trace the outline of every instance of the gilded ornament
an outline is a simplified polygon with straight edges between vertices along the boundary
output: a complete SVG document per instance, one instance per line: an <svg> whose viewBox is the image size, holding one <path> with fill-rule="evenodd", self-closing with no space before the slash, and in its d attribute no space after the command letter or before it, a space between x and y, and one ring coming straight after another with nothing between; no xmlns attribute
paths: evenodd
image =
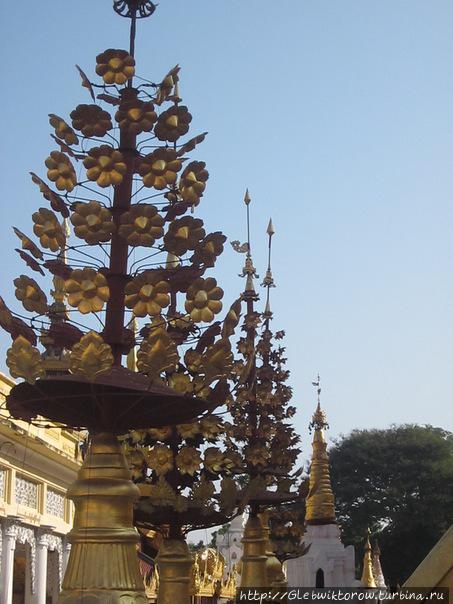
<svg viewBox="0 0 453 604"><path fill-rule="evenodd" d="M213 267L216 259L223 251L226 238L221 232L209 233L202 241L200 241L194 249L194 254L192 255L191 260L194 264L202 264L206 267Z"/></svg>
<svg viewBox="0 0 453 604"><path fill-rule="evenodd" d="M10 332L13 325L13 316L11 312L5 303L2 297L0 297L0 326L7 331Z"/></svg>
<svg viewBox="0 0 453 604"><path fill-rule="evenodd" d="M42 260L43 259L43 255L42 251L38 248L30 238L15 227L13 227L13 230L16 235L21 241L21 246L23 250L31 251L30 252L34 257L34 258Z"/></svg>
<svg viewBox="0 0 453 604"><path fill-rule="evenodd" d="M181 372L176 372L171 375L168 379L168 385L175 390L182 393L187 394L193 392L193 386L189 375Z"/></svg>
<svg viewBox="0 0 453 604"><path fill-rule="evenodd" d="M32 384L39 378L44 376L45 372L43 366L41 356L38 349L32 346L30 342L24 337L19 335L14 341L11 347L7 351L6 363L13 378L23 378L28 382Z"/></svg>
<svg viewBox="0 0 453 604"><path fill-rule="evenodd" d="M176 427L178 433L183 439L194 438L200 433L200 425L196 422L191 423L179 424Z"/></svg>
<svg viewBox="0 0 453 604"><path fill-rule="evenodd" d="M192 488L192 496L193 500L202 506L208 506L211 500L215 493L215 487L213 483L202 476L200 480L195 483ZM204 464L206 468L206 463L204 463Z"/></svg>
<svg viewBox="0 0 453 604"><path fill-rule="evenodd" d="M144 271L127 284L125 291L125 300L126 306L132 310L135 316L140 317L159 315L163 308L167 307L170 302L168 282L162 279L161 273L156 271Z"/></svg>
<svg viewBox="0 0 453 604"><path fill-rule="evenodd" d="M164 238L164 245L166 250L178 256L185 254L189 250L194 250L202 239L205 237L205 231L203 227L203 221L189 216L185 216L181 218L174 220L170 223L169 228Z"/></svg>
<svg viewBox="0 0 453 604"><path fill-rule="evenodd" d="M121 224L119 228L119 234L132 246L142 246L149 247L153 246L156 240L162 238L165 231L163 230L164 220L158 212L157 208L150 204L137 204L121 216Z"/></svg>
<svg viewBox="0 0 453 604"><path fill-rule="evenodd" d="M163 445L154 445L146 454L146 458L148 467L155 471L158 476L164 475L173 469L174 462L173 461L173 453L170 447Z"/></svg>
<svg viewBox="0 0 453 604"><path fill-rule="evenodd" d="M103 145L90 149L84 160L84 165L87 171L87 179L94 181L101 187L116 186L120 184L127 169L122 153L107 145Z"/></svg>
<svg viewBox="0 0 453 604"><path fill-rule="evenodd" d="M172 429L171 426L164 426L166 427L156 428L152 428L147 431L147 433L152 439L157 440L166 440L171 437L172 433Z"/></svg>
<svg viewBox="0 0 453 604"><path fill-rule="evenodd" d="M201 458L200 454L196 448L192 447L182 447L176 457L176 465L181 474L188 474L192 476L196 473L199 468L201 464Z"/></svg>
<svg viewBox="0 0 453 604"><path fill-rule="evenodd" d="M68 145L74 145L78 144L79 140L73 129L67 124L65 120L54 114L49 114L49 122L51 126L55 129L55 134L58 138L62 140Z"/></svg>
<svg viewBox="0 0 453 604"><path fill-rule="evenodd" d="M201 432L206 439L212 439L216 437L221 431L221 421L216 416L210 416L203 417L200 421L200 428Z"/></svg>
<svg viewBox="0 0 453 604"><path fill-rule="evenodd" d="M138 352L137 359L137 366L139 371L143 373L148 374L151 379L158 377L163 371L173 371L177 365L179 359L175 343L164 328L155 328L150 331L148 336L142 343Z"/></svg>
<svg viewBox="0 0 453 604"><path fill-rule="evenodd" d="M254 445L246 449L245 456L247 462L254 466L263 468L267 467L269 459L269 453L265 447L261 445Z"/></svg>
<svg viewBox="0 0 453 604"><path fill-rule="evenodd" d="M193 391L196 396L200 398L208 399L211 393L212 393L212 389L207 385L204 376L198 376L193 379Z"/></svg>
<svg viewBox="0 0 453 604"><path fill-rule="evenodd" d="M79 104L71 113L72 124L74 128L82 133L86 137L102 137L113 128L110 114L102 109L100 106L93 104Z"/></svg>
<svg viewBox="0 0 453 604"><path fill-rule="evenodd" d="M182 163L174 150L165 148L159 148L141 159L138 170L141 177L142 176L144 187L153 187L156 189L161 190L176 183L177 173L182 168Z"/></svg>
<svg viewBox="0 0 453 604"><path fill-rule="evenodd" d="M101 335L93 331L90 331L82 337L80 341L73 346L70 356L70 361L69 368L72 374L79 374L85 377L90 381L94 381L96 377L110 370L113 364L113 357L111 347L105 343Z"/></svg>
<svg viewBox="0 0 453 604"><path fill-rule="evenodd" d="M199 373L202 369L202 356L197 350L193 349L188 349L185 353L184 357L184 361L189 371L193 373Z"/></svg>
<svg viewBox="0 0 453 604"><path fill-rule="evenodd" d="M48 169L47 176L50 181L54 182L58 190L66 190L67 192L71 192L77 183L77 177L73 166L69 158L63 153L59 151L52 151L47 159L46 158L45 164Z"/></svg>
<svg viewBox="0 0 453 604"><path fill-rule="evenodd" d="M139 486L142 496L146 496L150 498L152 504L158 507L170 507L174 508L177 499L177 495L170 485L163 476L160 476L157 483L151 485L147 484Z"/></svg>
<svg viewBox="0 0 453 604"><path fill-rule="evenodd" d="M179 190L182 197L185 202L193 206L198 205L206 187L206 182L209 177L205 162L199 161L192 161L183 170L179 184Z"/></svg>
<svg viewBox="0 0 453 604"><path fill-rule="evenodd" d="M108 49L96 57L96 74L102 77L106 84L112 84L123 85L134 76L135 70L135 60L127 51L116 49Z"/></svg>
<svg viewBox="0 0 453 604"><path fill-rule="evenodd" d="M208 447L204 452L204 457L203 464L205 469L214 474L218 474L222 471L223 467L224 457L222 452L218 448L214 447Z"/></svg>
<svg viewBox="0 0 453 604"><path fill-rule="evenodd" d="M227 515L231 514L236 506L238 494L237 488L234 480L229 477L224 477L221 482L221 488L219 498L219 502L221 510Z"/></svg>
<svg viewBox="0 0 453 604"><path fill-rule="evenodd" d="M118 110L115 115L115 118L118 123L121 130L126 131L132 134L137 135L143 132L150 132L157 120L157 115L154 109L154 105L150 102L141 101L140 99L135 98L130 100L126 100L121 103Z"/></svg>
<svg viewBox="0 0 453 604"><path fill-rule="evenodd" d="M111 212L97 201L91 201L87 203L79 202L75 204L73 213L70 219L75 228L74 229L75 235L84 240L89 244L94 244L109 241L115 229Z"/></svg>
<svg viewBox="0 0 453 604"><path fill-rule="evenodd" d="M45 314L48 308L46 295L36 282L36 281L24 275L22 275L14 280L14 284L16 287L15 294L17 299L21 301L25 309L30 312L35 312L39 314Z"/></svg>
<svg viewBox="0 0 453 604"><path fill-rule="evenodd" d="M175 142L180 137L188 132L192 117L186 106L179 106L175 105L162 113L159 117L156 125L154 129L154 132L157 138L162 141Z"/></svg>
<svg viewBox="0 0 453 604"><path fill-rule="evenodd" d="M233 363L233 354L232 354L230 341L226 338L222 338L207 348L205 352L202 356L202 363L206 379L211 382L226 376L230 373Z"/></svg>
<svg viewBox="0 0 453 604"><path fill-rule="evenodd" d="M210 277L206 279L200 277L194 281L187 291L185 306L186 311L190 314L191 318L195 323L203 322L210 323L214 318L214 316L220 312L222 308L222 302L220 301L223 296L223 290L217 286L217 281Z"/></svg>
<svg viewBox="0 0 453 604"><path fill-rule="evenodd" d="M39 208L38 212L32 213L32 219L34 223L33 231L39 239L40 243L43 247L55 252L65 247L66 237L62 227L55 213L46 208Z"/></svg>
<svg viewBox="0 0 453 604"><path fill-rule="evenodd" d="M109 299L110 295L107 281L104 275L91 268L86 268L82 269L76 269L72 271L69 279L65 281L65 290L69 305L76 308L83 314L101 311L104 305Z"/></svg>

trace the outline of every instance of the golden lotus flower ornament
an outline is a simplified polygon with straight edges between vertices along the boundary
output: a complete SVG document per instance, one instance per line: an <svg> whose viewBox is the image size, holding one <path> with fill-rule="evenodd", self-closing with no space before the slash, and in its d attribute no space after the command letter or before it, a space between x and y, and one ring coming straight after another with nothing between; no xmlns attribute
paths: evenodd
<svg viewBox="0 0 453 604"><path fill-rule="evenodd" d="M120 185L127 170L122 153L107 145L103 145L90 149L83 162L87 172L87 179L94 181L102 188Z"/></svg>
<svg viewBox="0 0 453 604"><path fill-rule="evenodd" d="M62 140L68 145L74 145L78 144L79 140L73 129L67 124L65 120L54 114L49 114L49 121L50 125L54 127L56 137Z"/></svg>
<svg viewBox="0 0 453 604"><path fill-rule="evenodd" d="M159 328L151 328L149 335L142 343L138 352L137 359L137 366L140 371L148 375L152 379L156 378L164 371L170 371L175 369L179 359L175 343L165 329Z"/></svg>
<svg viewBox="0 0 453 604"><path fill-rule="evenodd" d="M103 110L100 106L93 104L79 104L71 113L72 124L74 128L82 133L86 137L102 137L113 128L111 118L109 113Z"/></svg>
<svg viewBox="0 0 453 604"><path fill-rule="evenodd" d="M178 392L181 392L185 394L193 393L193 385L190 377L188 374L177 372L170 375L168 379L169 386Z"/></svg>
<svg viewBox="0 0 453 604"><path fill-rule="evenodd" d="M162 141L174 142L183 135L187 133L189 129L189 125L192 119L192 117L186 106L175 105L161 114L154 129L154 132L158 139Z"/></svg>
<svg viewBox="0 0 453 604"><path fill-rule="evenodd" d="M21 275L13 281L16 287L15 294L17 299L21 301L25 309L30 312L35 312L39 314L45 314L47 311L47 299L45 294L36 282L36 281L24 275Z"/></svg>
<svg viewBox="0 0 453 604"><path fill-rule="evenodd" d="M202 264L206 267L210 267L214 266L216 259L223 251L226 238L221 232L209 233L202 241L200 241L194 249L194 253L191 258L191 259L194 264Z"/></svg>
<svg viewBox="0 0 453 604"><path fill-rule="evenodd" d="M96 57L96 73L101 76L106 84L112 84L123 85L135 75L135 60L127 51L118 49L108 49Z"/></svg>
<svg viewBox="0 0 453 604"><path fill-rule="evenodd" d="M39 239L41 246L49 249L53 252L56 252L65 247L66 241L66 236L58 219L54 212L46 208L39 208L39 211L32 214L32 219L34 223L33 231Z"/></svg>
<svg viewBox="0 0 453 604"><path fill-rule="evenodd" d="M101 335L92 331L83 336L79 342L73 346L70 356L70 363L69 368L72 373L81 375L85 377L90 381L95 381L96 377L110 370L113 364L113 357L111 349L109 345L105 343Z"/></svg>
<svg viewBox="0 0 453 604"><path fill-rule="evenodd" d="M194 447L186 446L181 448L176 457L176 465L181 474L188 474L193 476L198 470L201 464L201 457L199 451Z"/></svg>
<svg viewBox="0 0 453 604"><path fill-rule="evenodd" d="M32 384L39 378L44 376L45 373L40 353L38 349L33 346L24 336L18 336L13 342L12 346L8 349L7 354L6 363L13 378L22 378Z"/></svg>
<svg viewBox="0 0 453 604"><path fill-rule="evenodd" d="M187 291L185 306L186 311L190 314L191 319L196 323L203 322L209 323L213 320L215 315L221 311L222 305L223 290L217 286L217 281L210 277L206 279L200 277L194 281Z"/></svg>
<svg viewBox="0 0 453 604"><path fill-rule="evenodd" d="M110 294L108 285L105 276L94 269L90 268L78 269L73 270L69 279L65 281L65 290L68 302L71 306L77 308L82 314L86 314L90 312L97 312L101 311L105 303L109 300Z"/></svg>
<svg viewBox="0 0 453 604"><path fill-rule="evenodd" d="M205 162L199 161L192 161L183 170L179 184L179 191L184 201L194 206L198 205L201 197L206 187L206 182L209 177Z"/></svg>
<svg viewBox="0 0 453 604"><path fill-rule="evenodd" d="M164 234L164 220L158 212L157 208L150 204L135 204L129 211L124 213L121 217L121 224L119 230L119 234L132 246L140 246L149 247L153 246L156 240L162 238Z"/></svg>
<svg viewBox="0 0 453 604"><path fill-rule="evenodd" d="M170 252L178 256L185 254L188 250L194 250L200 242L205 236L205 231L203 227L203 221L190 216L186 216L175 220L170 223L169 228L164 238L165 249Z"/></svg>
<svg viewBox="0 0 453 604"><path fill-rule="evenodd" d="M163 148L159 148L141 159L138 170L145 187L153 187L158 190L162 190L174 184L177 178L177 174L182 167L182 163L173 149Z"/></svg>
<svg viewBox="0 0 453 604"><path fill-rule="evenodd" d="M71 192L77 183L77 179L74 168L69 158L63 153L59 151L52 151L47 159L46 158L45 164L48 169L47 176L50 181L55 182L57 189L61 191L66 190L67 192Z"/></svg>
<svg viewBox="0 0 453 604"><path fill-rule="evenodd" d="M160 315L162 309L167 307L170 303L169 290L169 285L167 281L163 280L159 271L144 271L127 284L125 292L125 300L126 306L132 310L135 316L140 317Z"/></svg>
<svg viewBox="0 0 453 604"><path fill-rule="evenodd" d="M198 422L191 422L193 423L178 424L176 427L178 433L183 439L192 438L200 434L200 427Z"/></svg>
<svg viewBox="0 0 453 604"><path fill-rule="evenodd" d="M109 209L105 207L97 201L91 201L87 203L78 202L74 206L74 210L70 218L71 222L75 228L74 229L75 235L84 240L89 244L94 244L109 241L115 229L112 215Z"/></svg>
<svg viewBox="0 0 453 604"><path fill-rule="evenodd" d="M173 469L174 464L173 457L173 453L170 447L163 445L155 445L146 454L147 465L156 472L158 476L164 475Z"/></svg>
<svg viewBox="0 0 453 604"><path fill-rule="evenodd" d="M134 99L122 101L115 115L115 118L119 125L120 129L124 130L130 133L137 135L143 132L150 132L157 120L157 116L152 102L146 102L136 98L132 98Z"/></svg>

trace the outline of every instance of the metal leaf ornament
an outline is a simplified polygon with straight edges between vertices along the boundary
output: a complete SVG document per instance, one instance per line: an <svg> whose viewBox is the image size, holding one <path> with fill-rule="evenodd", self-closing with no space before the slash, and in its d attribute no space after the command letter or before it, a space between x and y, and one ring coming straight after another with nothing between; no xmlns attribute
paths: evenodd
<svg viewBox="0 0 453 604"><path fill-rule="evenodd" d="M31 345L29 341L22 336L18 336L14 341L10 349L8 349L6 363L13 378L23 378L28 382L32 384L40 377L44 376L44 370L39 350Z"/></svg>
<svg viewBox="0 0 453 604"><path fill-rule="evenodd" d="M90 381L94 381L98 376L108 371L113 366L113 357L110 346L106 344L100 335L94 332L89 332L73 347L70 359L70 370L72 373L79 374L85 377Z"/></svg>
<svg viewBox="0 0 453 604"><path fill-rule="evenodd" d="M164 328L160 327L156 327L151 329L149 336L143 342L139 350L137 366L140 371L148 375L151 379L155 379L164 371L169 371L175 368L179 359L175 343Z"/></svg>

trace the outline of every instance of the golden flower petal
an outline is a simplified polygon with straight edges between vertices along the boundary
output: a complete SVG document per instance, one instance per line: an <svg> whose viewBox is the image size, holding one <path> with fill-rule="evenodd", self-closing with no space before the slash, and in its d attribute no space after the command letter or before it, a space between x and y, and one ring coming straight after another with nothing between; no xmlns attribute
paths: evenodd
<svg viewBox="0 0 453 604"><path fill-rule="evenodd" d="M100 334L92 331L82 337L80 341L74 345L70 355L70 364L69 366L71 373L81 374L89 380L94 381L96 377L110 370L114 360L110 345L106 344Z"/></svg>

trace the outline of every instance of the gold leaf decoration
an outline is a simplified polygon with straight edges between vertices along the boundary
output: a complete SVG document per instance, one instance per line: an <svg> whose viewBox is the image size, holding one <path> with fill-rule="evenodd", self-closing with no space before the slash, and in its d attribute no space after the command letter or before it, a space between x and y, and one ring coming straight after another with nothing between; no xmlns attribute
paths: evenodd
<svg viewBox="0 0 453 604"><path fill-rule="evenodd" d="M66 237L61 225L58 220L57 216L50 210L46 208L39 208L39 211L32 214L32 219L34 223L33 231L37 237L39 237L40 244L45 248L47 248L54 252L64 248L66 241Z"/></svg>
<svg viewBox="0 0 453 604"><path fill-rule="evenodd" d="M189 375L181 372L176 372L171 375L168 379L168 385L175 390L182 393L187 394L193 392L193 387L192 382Z"/></svg>
<svg viewBox="0 0 453 604"><path fill-rule="evenodd" d="M160 271L144 271L127 284L125 291L125 302L127 307L133 310L134 315L138 317L143 317L147 315L153 316L161 313L162 309L168 306L170 302L169 291L169 285L167 281L163 280Z"/></svg>
<svg viewBox="0 0 453 604"><path fill-rule="evenodd" d="M222 471L223 467L224 457L222 452L218 448L214 447L208 447L204 452L204 458L203 462L205 469L214 474L218 474Z"/></svg>
<svg viewBox="0 0 453 604"><path fill-rule="evenodd" d="M28 382L32 384L39 378L44 376L45 372L43 366L41 356L38 349L32 346L30 342L23 336L18 336L14 341L12 345L7 351L6 363L13 378L23 378Z"/></svg>
<svg viewBox="0 0 453 604"><path fill-rule="evenodd" d="M43 260L43 253L28 236L23 233L15 227L13 227L13 230L16 235L21 241L21 246L23 250L27 250L37 259Z"/></svg>
<svg viewBox="0 0 453 604"><path fill-rule="evenodd" d="M157 428L152 428L147 431L148 435L152 438L156 440L166 440L171 437L172 433L172 429L171 426L163 426L165 427Z"/></svg>
<svg viewBox="0 0 453 604"><path fill-rule="evenodd" d="M173 455L171 448L164 445L154 445L146 454L146 458L148 467L155 471L158 476L164 475L173 469L174 464Z"/></svg>
<svg viewBox="0 0 453 604"><path fill-rule="evenodd" d="M82 337L80 341L73 347L70 357L70 364L69 366L71 373L79 374L85 377L90 381L94 381L96 377L110 370L114 361L110 345L106 344L100 334L92 331Z"/></svg>
<svg viewBox="0 0 453 604"><path fill-rule="evenodd" d="M175 150L164 148L159 148L142 158L138 171L143 180L144 187L153 187L159 191L175 183L177 175L182 166L181 160L177 158Z"/></svg>
<svg viewBox="0 0 453 604"><path fill-rule="evenodd" d="M48 179L55 183L58 190L66 190L67 192L71 192L77 183L76 173L70 159L63 153L59 151L52 151L47 159L46 158L45 164L48 169L47 174Z"/></svg>
<svg viewBox="0 0 453 604"><path fill-rule="evenodd" d="M126 100L121 103L118 110L115 115L115 118L118 123L121 130L137 135L143 132L150 132L157 119L157 115L154 109L154 105L150 102L141 101L140 99L134 98L135 99Z"/></svg>
<svg viewBox="0 0 453 604"><path fill-rule="evenodd" d="M102 242L106 242L110 240L115 228L110 210L96 201L91 201L87 203L79 202L75 204L73 213L70 219L75 228L74 229L75 234L89 244L94 244Z"/></svg>
<svg viewBox="0 0 453 604"><path fill-rule="evenodd" d="M103 137L107 132L113 128L110 114L102 109L100 106L93 104L79 104L71 113L72 124L74 128L82 133L86 137Z"/></svg>
<svg viewBox="0 0 453 604"><path fill-rule="evenodd" d="M221 421L218 417L211 415L203 417L200 421L200 428L203 435L206 439L210 439L215 438L221 431L222 427Z"/></svg>
<svg viewBox="0 0 453 604"><path fill-rule="evenodd" d="M191 423L179 424L176 427L178 434L184 439L193 438L197 436L200 432L200 425L196 422Z"/></svg>
<svg viewBox="0 0 453 604"><path fill-rule="evenodd" d="M175 105L165 111L159 116L154 132L157 138L162 141L175 142L180 137L188 132L192 117L186 106Z"/></svg>
<svg viewBox="0 0 453 604"><path fill-rule="evenodd" d="M194 250L199 243L205 236L205 231L203 227L203 221L200 219L196 219L190 216L186 216L172 221L164 238L165 249L170 252L176 255L183 255L189 250Z"/></svg>
<svg viewBox="0 0 453 604"><path fill-rule="evenodd" d="M215 487L213 483L202 476L200 480L195 483L192 488L192 494L193 500L202 506L204 505L208 505L211 499L215 493Z"/></svg>
<svg viewBox="0 0 453 604"><path fill-rule="evenodd" d="M215 232L209 234L201 241L196 245L193 256L191 257L191 261L195 264L204 264L204 266L209 267L214 266L216 258L223 252L224 246L224 242L226 241L226 237L220 232Z"/></svg>
<svg viewBox="0 0 453 604"><path fill-rule="evenodd" d="M69 279L65 281L65 291L67 295L68 302L71 306L77 308L83 314L91 312L99 312L110 297L109 289L105 276L94 269L90 268L73 270Z"/></svg>
<svg viewBox="0 0 453 604"><path fill-rule="evenodd" d="M237 503L238 493L236 485L233 479L229 477L222 478L219 500L220 508L226 515L230 515L233 511Z"/></svg>
<svg viewBox="0 0 453 604"><path fill-rule="evenodd" d="M21 275L13 281L16 287L15 294L17 299L21 301L25 309L30 312L35 312L39 314L43 314L47 312L47 299L45 294L36 282L36 281L24 275Z"/></svg>
<svg viewBox="0 0 453 604"><path fill-rule="evenodd" d="M222 331L222 337L229 338L234 333L235 329L239 323L240 318L241 314L241 300L239 297L231 306L224 320Z"/></svg>
<svg viewBox="0 0 453 604"><path fill-rule="evenodd" d="M232 354L230 341L226 338L222 338L209 347L202 356L202 364L206 378L210 382L223 378L231 372L233 361L233 354Z"/></svg>
<svg viewBox="0 0 453 604"><path fill-rule="evenodd" d="M135 60L127 51L118 49L108 49L96 57L96 74L101 76L106 84L112 84L123 85L134 76L135 70Z"/></svg>
<svg viewBox="0 0 453 604"><path fill-rule="evenodd" d="M205 162L199 161L191 161L185 168L181 175L179 186L180 193L184 201L189 204L194 206L198 205L206 187L206 182L209 177Z"/></svg>
<svg viewBox="0 0 453 604"><path fill-rule="evenodd" d="M160 476L158 482L153 485L149 485L148 495L153 505L160 507L174 507L176 502L177 496L175 492L170 485L163 476Z"/></svg>
<svg viewBox="0 0 453 604"><path fill-rule="evenodd" d="M152 379L158 377L161 372L174 370L177 364L179 359L175 343L163 327L159 327L151 328L149 335L142 343L138 352L137 359L137 366L140 372L147 374Z"/></svg>
<svg viewBox="0 0 453 604"><path fill-rule="evenodd" d="M73 129L61 118L54 114L49 114L49 122L51 126L55 129L55 134L58 138L63 140L67 145L74 145L78 144L79 140Z"/></svg>
<svg viewBox="0 0 453 604"><path fill-rule="evenodd" d="M201 464L201 457L199 451L194 447L190 447L186 446L181 448L176 457L176 463L177 467L181 474L188 474L192 476L196 473L199 468Z"/></svg>
<svg viewBox="0 0 453 604"><path fill-rule="evenodd" d="M185 306L186 311L190 314L191 319L196 323L203 322L209 323L213 320L215 315L221 311L222 305L223 290L217 286L217 282L214 278L210 278L205 279L201 277L193 282L187 291Z"/></svg>
<svg viewBox="0 0 453 604"><path fill-rule="evenodd" d="M104 188L110 186L116 186L120 184L127 169L123 156L121 152L107 145L103 145L90 149L84 160L84 165L87 171L87 178L92 181L95 181L100 187Z"/></svg>
<svg viewBox="0 0 453 604"><path fill-rule="evenodd" d="M158 212L156 207L150 204L136 204L128 211L121 215L121 225L119 228L119 234L132 246L142 246L149 247L153 246L156 240L163 237L164 231L163 226L165 221Z"/></svg>

